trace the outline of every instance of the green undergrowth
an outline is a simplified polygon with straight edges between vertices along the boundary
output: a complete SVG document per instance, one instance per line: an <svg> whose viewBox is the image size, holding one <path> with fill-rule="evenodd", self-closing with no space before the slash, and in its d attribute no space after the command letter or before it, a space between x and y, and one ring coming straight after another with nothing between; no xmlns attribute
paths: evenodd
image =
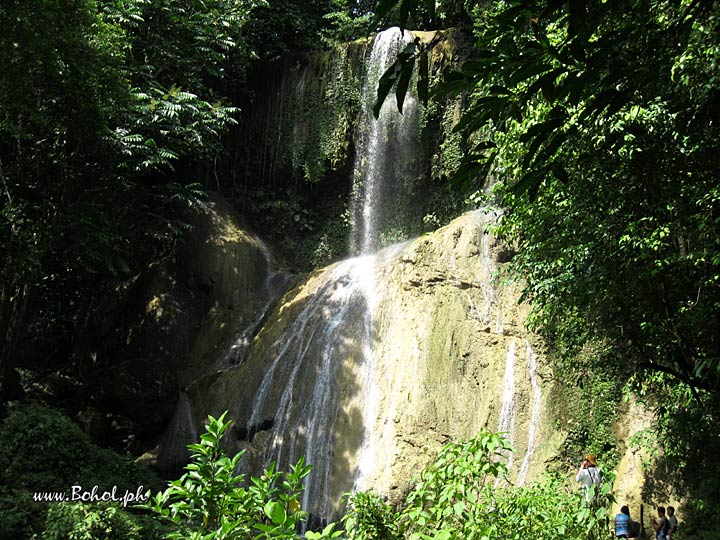
<svg viewBox="0 0 720 540"><path fill-rule="evenodd" d="M613 474L606 474L602 484L591 492L586 503L583 493L570 486L567 479L559 475L547 476L543 480L526 486L517 487L506 484L507 472L504 457L511 448L507 439L484 430L472 439L446 445L435 460L420 473L403 503L396 508L391 507L379 496L373 493L359 493L348 496L347 513L342 520L349 540L482 540L499 538L517 540L532 538L543 540L562 538L588 540L606 538L610 531L609 509L614 500L611 491Z"/></svg>
<svg viewBox="0 0 720 540"><path fill-rule="evenodd" d="M73 486L80 486L83 493L95 491L98 495L115 490L118 497L127 492L137 493L140 487L143 491L159 485L159 481L148 469L133 462L130 458L96 446L77 424L57 411L33 404L14 406L0 425L0 526L0 538L27 538L40 533L42 538L58 538L62 537L46 531L46 513L51 521L71 519L75 521L94 520L116 524L118 530L122 528L132 529L138 518L121 509L109 511L95 505L83 506L62 504L62 509L53 510L49 515L50 503L34 500L41 494L61 493L72 497ZM76 493L81 493L80 488L76 488Z"/></svg>
<svg viewBox="0 0 720 540"><path fill-rule="evenodd" d="M602 484L585 496L565 478L555 474L528 486L515 487L507 483L506 457L511 448L506 438L483 430L473 439L447 444L433 461L415 479L404 501L393 507L372 491L348 494L345 501L345 514L340 521L305 533L307 540L328 540L341 537L351 540L480 540L495 538L593 540L607 537L610 531L609 508L614 501L611 492L613 474L607 473ZM219 418L209 417L205 431L198 442L187 446L193 455L183 475L165 489L149 494L149 500L128 510L117 505L52 503L43 513L43 519L35 537L50 540L64 538L90 540L180 539L187 540L227 540L256 538L273 540L297 538L300 526L309 518L299 504L303 497L303 479L312 473L302 458L286 472L277 470L274 464L268 465L260 476L248 478L236 471L243 452L230 456L223 448L222 440L231 424L222 414Z"/></svg>
<svg viewBox="0 0 720 540"><path fill-rule="evenodd" d="M620 458L618 437L614 426L619 419L624 401L628 395L628 375L621 358L610 343L588 337L577 320L568 317L566 325L556 330L551 340L552 346L549 352L554 376L551 391L553 395L552 403L555 428L566 434L560 457L559 468L575 467L587 453L595 454L603 468L611 470L616 466Z"/></svg>

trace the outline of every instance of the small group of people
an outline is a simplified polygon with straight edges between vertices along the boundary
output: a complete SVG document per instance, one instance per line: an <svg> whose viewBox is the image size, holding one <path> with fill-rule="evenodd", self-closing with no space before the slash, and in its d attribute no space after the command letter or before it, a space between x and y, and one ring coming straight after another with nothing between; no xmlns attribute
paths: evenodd
<svg viewBox="0 0 720 540"><path fill-rule="evenodd" d="M656 540L672 540L673 536L677 529L678 521L675 515L675 508L669 505L666 512L666 508L661 506L657 508L658 517L653 519L652 524L655 534Z"/></svg>
<svg viewBox="0 0 720 540"><path fill-rule="evenodd" d="M601 483L601 475L597 465L595 455L589 453L583 460L576 476L576 481L582 484L588 502L597 489L590 489L594 486L597 488ZM672 540L678 525L674 507L670 506L666 508L661 506L657 509L658 517L651 520L656 540ZM622 506L620 512L615 518L615 532L616 538L632 538L640 535L640 523L636 522L631 519L628 506Z"/></svg>
<svg viewBox="0 0 720 540"><path fill-rule="evenodd" d="M678 523L675 513L674 507L668 505L667 510L663 506L657 508L658 518L653 519L652 524L656 540L672 540L673 536L677 529ZM616 538L632 538L641 535L640 524L632 520L630 516L629 508L626 505L621 507L620 513L615 516L615 534Z"/></svg>

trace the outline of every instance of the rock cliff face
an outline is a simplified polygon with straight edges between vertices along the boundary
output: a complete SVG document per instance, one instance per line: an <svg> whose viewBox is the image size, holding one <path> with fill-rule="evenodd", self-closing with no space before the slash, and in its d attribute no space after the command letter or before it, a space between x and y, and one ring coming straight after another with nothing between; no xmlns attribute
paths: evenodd
<svg viewBox="0 0 720 540"><path fill-rule="evenodd" d="M514 286L502 284L495 276L500 267L501 249L485 231L486 217L476 213L463 216L437 232L414 241L388 266L382 279L380 304L376 316L379 337L376 352L380 398L375 428L378 432L373 461L385 462L385 469L376 471L370 483L396 495L402 492L411 476L436 455L442 445L454 439L471 437L484 427L507 432L517 452L510 462L513 479L520 482L527 481L530 463L536 464L542 453L538 451L546 437L541 433L542 405L542 366L536 352L541 346L524 330L525 307L518 304L518 292Z"/></svg>
<svg viewBox="0 0 720 540"><path fill-rule="evenodd" d="M485 232L489 217L478 212L466 214L440 230L373 255L344 261L297 279L282 296L270 301L288 277L272 272L266 246L239 226L239 218L216 196L176 255L136 281L124 307L136 315L123 331L127 342L116 350L118 361L110 388L127 402L126 413L137 421L165 427L158 445L143 458L173 475L186 458L185 445L195 440L205 417L229 410L235 423L228 443L231 451L246 450L245 471L255 473L272 458L284 468L306 454L313 465L304 508L326 519L336 513L341 493L353 489L375 489L395 501L401 500L413 477L449 441L473 436L483 427L507 432L517 452L507 457L513 483L528 482L540 475L562 447L564 434L554 428L551 375L543 359L543 345L523 328L526 306L518 303L518 286L504 282L500 274L511 253ZM638 506L645 472L636 448L628 448L618 467L617 494L626 502ZM646 425L636 421L643 415L635 407L618 420L619 438L623 441Z"/></svg>
<svg viewBox="0 0 720 540"><path fill-rule="evenodd" d="M307 510L330 518L342 493L354 487L379 491L396 500L404 494L412 477L447 441L472 436L483 427L507 431L517 451L510 459L513 481L525 482L541 471L541 460L557 451L544 419L543 369L539 343L523 329L524 307L517 303L517 289L493 277L506 254L485 231L486 217L476 212L459 218L443 229L408 243L386 249L375 256L353 259L316 272L283 296L252 343L243 364L198 380L189 390L195 422L229 409L236 423L235 447L248 449L248 469L256 471L267 457L278 458L282 467L307 454L314 467L312 474L319 478L308 494ZM307 409L325 408L310 415Z"/></svg>
<svg viewBox="0 0 720 540"><path fill-rule="evenodd" d="M164 470L175 469L186 457L185 445L195 437L195 432L186 425L178 432L179 418L187 418L187 400L180 391L198 377L237 360L241 353L243 336L254 327L274 293L269 254L260 240L242 228L236 215L221 197L214 195L209 198L207 210L189 218L193 228L179 243L173 254L154 264L129 285L124 301L116 308L120 316L108 314L108 321L119 320L123 323L109 330L105 337L104 350L98 354L99 364L106 366L99 370L100 403L105 403L134 425L133 432L150 441L164 429L168 441L162 454L151 459Z"/></svg>

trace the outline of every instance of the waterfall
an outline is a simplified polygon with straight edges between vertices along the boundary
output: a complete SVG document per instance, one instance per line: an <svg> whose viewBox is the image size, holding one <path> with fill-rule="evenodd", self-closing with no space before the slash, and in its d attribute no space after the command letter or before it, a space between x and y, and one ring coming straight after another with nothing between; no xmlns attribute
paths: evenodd
<svg viewBox="0 0 720 540"><path fill-rule="evenodd" d="M535 354L525 340L531 397L522 368L520 314L515 308L515 292L491 280L497 270L492 236L485 232L492 218L481 211L436 233L442 244L421 238L410 245L394 243L413 212L411 198L421 172L416 168L419 129L419 103L408 93L402 115L391 98L384 104L376 121L372 113L379 78L413 35L393 28L375 36L362 89L362 110L357 129L352 185L350 251L353 257L311 274L303 285L293 288L273 312L273 325L262 326L270 301L234 345L228 362L240 368L231 388L242 386L241 428L236 431L248 446L243 471L254 474L274 460L278 470L286 470L303 455L313 471L305 480L302 508L316 520L331 520L337 515L340 493L370 489L395 497L406 486L398 482L397 470L409 463L407 452L428 456L435 443L472 435L497 418L497 429L508 434L511 444L528 442L516 480L523 484L538 444L541 398ZM285 278L270 271L265 291L272 299ZM294 89L298 95L305 91L305 74ZM434 388L451 389L434 402ZM256 333L247 363L239 365ZM524 405L530 401L532 410L529 425ZM506 454L508 470L513 464L513 453ZM406 300L413 294L422 299L414 304Z"/></svg>
<svg viewBox="0 0 720 540"><path fill-rule="evenodd" d="M256 235L251 235L259 247L263 256L266 268L263 294L264 302L257 317L248 324L226 352L222 360L221 366L226 367L240 364L244 360L247 349L254 335L264 320L269 308L287 286L292 276L290 273L275 270L275 262L267 245Z"/></svg>
<svg viewBox="0 0 720 540"><path fill-rule="evenodd" d="M408 92L401 115L393 99L388 99L383 103L377 121L373 115L373 106L375 102L379 78L395 59L398 52L414 39L409 31L402 32L397 28L391 28L377 35L374 42L362 91L363 99L353 178L351 252L358 254L374 253L379 247L392 243L394 229L400 228L407 212L408 188L419 173L413 163L414 147L417 143L419 110L417 98Z"/></svg>
<svg viewBox="0 0 720 540"><path fill-rule="evenodd" d="M412 167L399 170L397 157L411 155L418 131L418 103L412 95L407 95L404 115L399 114L394 103L389 102L382 108L378 121L373 117L372 110L379 78L394 59L398 51L414 38L411 33L392 29L376 35L363 88L363 113L358 129L357 157L354 169L351 252L359 255L328 268L319 279L322 285L286 330L265 353L269 366L254 396L246 430L251 441L262 426L270 426L260 456L264 464L274 460L280 468L289 466L303 455L314 470L306 479L303 509L323 518L330 518L335 510L333 478L339 476L340 458L333 458L336 424L350 422L339 401L340 377L352 373L352 381L341 383L354 388L354 403L362 422L354 428L356 434L354 465L346 464L341 476L357 488L365 489L364 481L372 467L374 421L378 414L377 386L373 361L373 314L376 301L375 274L378 263L394 257L403 246L391 247L378 252L388 237L387 232L405 212L393 192L416 179Z"/></svg>
<svg viewBox="0 0 720 540"><path fill-rule="evenodd" d="M530 461L536 449L537 440L537 429L539 424L542 405L542 396L540 384L537 375L537 358L528 341L526 339L527 366L533 392L533 397L530 421L528 432L528 442L525 456L519 472L516 484L519 486L524 484L527 473L529 469Z"/></svg>
<svg viewBox="0 0 720 540"><path fill-rule="evenodd" d="M252 411L246 428L251 438L269 415L274 419L262 452L262 463L274 461L283 469L305 455L307 464L313 465L313 472L306 480L303 508L325 517L332 515L334 503L332 496L333 436L339 412L338 373L345 361L362 364L365 350L357 344L355 337L363 332L363 313L367 312L366 300L358 283L363 281L357 272L367 264L366 257L344 261L328 269L320 279L323 285L292 323L267 352L273 359L253 400ZM276 403L269 399L270 393L279 386L283 388Z"/></svg>

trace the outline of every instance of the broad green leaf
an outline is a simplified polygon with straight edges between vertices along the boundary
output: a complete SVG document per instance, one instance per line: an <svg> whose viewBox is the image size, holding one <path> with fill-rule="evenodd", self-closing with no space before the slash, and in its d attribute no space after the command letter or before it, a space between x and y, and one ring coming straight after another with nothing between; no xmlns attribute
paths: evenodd
<svg viewBox="0 0 720 540"><path fill-rule="evenodd" d="M403 62L402 70L397 82L396 93L396 99L398 110L402 113L404 102L408 88L411 79L415 61L414 57L410 57L407 61Z"/></svg>

